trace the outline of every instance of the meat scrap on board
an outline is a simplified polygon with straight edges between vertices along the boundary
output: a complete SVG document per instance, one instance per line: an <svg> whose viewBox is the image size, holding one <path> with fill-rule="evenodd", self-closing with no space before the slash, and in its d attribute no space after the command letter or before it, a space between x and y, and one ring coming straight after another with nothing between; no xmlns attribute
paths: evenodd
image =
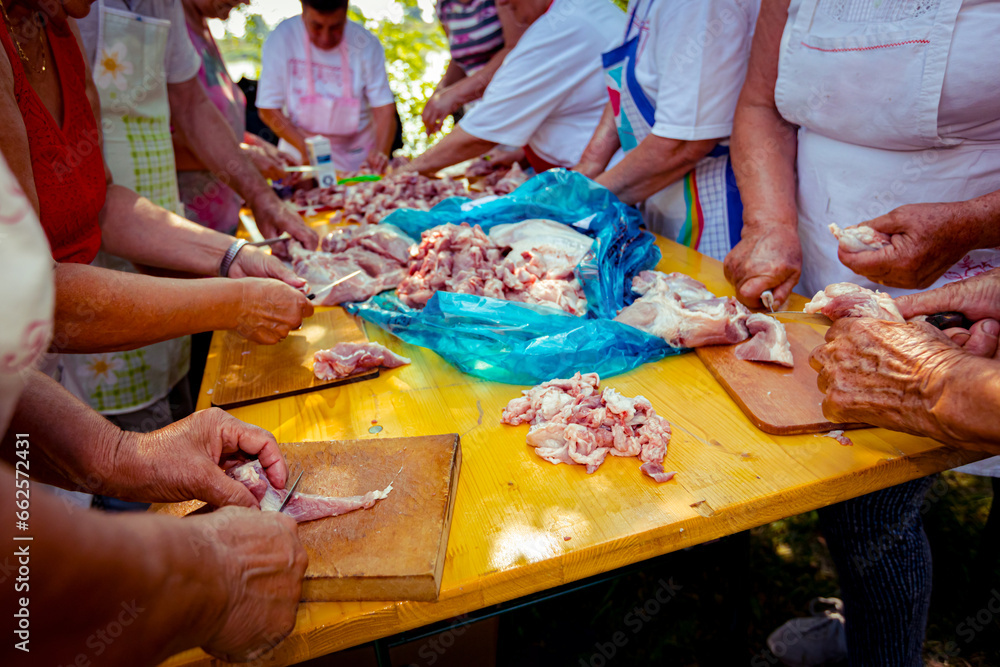
<svg viewBox="0 0 1000 667"><path fill-rule="evenodd" d="M842 282L829 285L822 291L818 292L804 308L805 313L821 313L834 321L846 317L869 317L888 321L905 322L891 297L886 293L870 290L852 283Z"/></svg>
<svg viewBox="0 0 1000 667"><path fill-rule="evenodd" d="M294 492L283 511L299 523L345 514L360 509L370 509L380 500L387 498L392 489L391 482L385 489L371 491L363 495L342 497L324 496ZM275 489L270 483L259 461L254 459L229 469L226 474L245 485L259 502L262 511L277 511L287 495L287 490Z"/></svg>
<svg viewBox="0 0 1000 667"><path fill-rule="evenodd" d="M379 343L355 343L343 342L337 344L332 348L317 351L314 355L313 371L317 379L325 381L348 377L360 368L371 368L376 367L395 368L412 363L410 359L396 354Z"/></svg>
<svg viewBox="0 0 1000 667"><path fill-rule="evenodd" d="M774 318L763 314L754 313L747 318L746 325L751 338L735 347L734 353L737 358L750 361L765 361L792 368L794 364L791 347L783 324Z"/></svg>
<svg viewBox="0 0 1000 667"><path fill-rule="evenodd" d="M526 440L538 456L554 464L562 463L584 465L588 473L595 473L608 455L638 457L643 463L639 469L659 483L673 479L675 472L664 472L663 464L671 434L670 424L656 413L648 400L641 396L626 397L609 387L601 391L599 376L595 373L582 374L578 372L572 378L550 380L522 392L522 396L511 400L503 411L501 421L509 425L530 424Z"/></svg>

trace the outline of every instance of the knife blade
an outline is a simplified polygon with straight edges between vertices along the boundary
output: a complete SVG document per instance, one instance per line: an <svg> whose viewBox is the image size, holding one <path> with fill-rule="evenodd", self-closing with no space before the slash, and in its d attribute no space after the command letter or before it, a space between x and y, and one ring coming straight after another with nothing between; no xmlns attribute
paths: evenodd
<svg viewBox="0 0 1000 667"><path fill-rule="evenodd" d="M832 326L832 320L828 317L820 313L807 313L800 311L776 311L769 314L781 321L829 326Z"/></svg>
<svg viewBox="0 0 1000 667"><path fill-rule="evenodd" d="M316 300L320 302L330 293L334 287L363 272L359 269L323 287L315 292L308 295L307 298L311 300Z"/></svg>
<svg viewBox="0 0 1000 667"><path fill-rule="evenodd" d="M281 503L277 511L282 512L294 493L304 473L304 470L301 470L293 483L289 489L287 494Z"/></svg>

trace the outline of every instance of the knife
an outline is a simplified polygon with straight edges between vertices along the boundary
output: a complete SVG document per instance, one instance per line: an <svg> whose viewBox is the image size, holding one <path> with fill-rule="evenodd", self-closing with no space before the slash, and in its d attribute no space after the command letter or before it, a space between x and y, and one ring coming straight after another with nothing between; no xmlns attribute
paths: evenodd
<svg viewBox="0 0 1000 667"><path fill-rule="evenodd" d="M973 322L959 312L949 312L937 313L927 316L925 321L941 330L955 327L967 329L971 328ZM780 321L798 322L818 325L829 326L833 323L828 317L819 313L807 313L799 311L777 311L770 314Z"/></svg>
<svg viewBox="0 0 1000 667"><path fill-rule="evenodd" d="M821 313L807 313L800 311L775 311L769 314L781 321L810 324L825 326L832 326L832 320Z"/></svg>
<svg viewBox="0 0 1000 667"><path fill-rule="evenodd" d="M321 302L330 292L336 286L362 273L361 268L323 287L315 292L308 295L307 298L311 300L317 300Z"/></svg>
<svg viewBox="0 0 1000 667"><path fill-rule="evenodd" d="M282 512L294 493L298 484L301 479L302 475L304 474L304 470L301 470L293 483L289 489L287 494L281 503L277 511Z"/></svg>

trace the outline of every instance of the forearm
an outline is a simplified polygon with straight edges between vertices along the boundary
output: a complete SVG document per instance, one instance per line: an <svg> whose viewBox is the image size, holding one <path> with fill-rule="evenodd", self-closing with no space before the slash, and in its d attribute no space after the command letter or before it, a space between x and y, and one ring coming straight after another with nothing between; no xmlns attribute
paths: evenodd
<svg viewBox="0 0 1000 667"><path fill-rule="evenodd" d="M52 349L57 352L72 353L88 353L128 350L198 332L231 329L238 325L233 314L242 297L241 281L226 279L185 280L153 277L99 268L86 265L62 263L57 265L55 270L56 302Z"/></svg>
<svg viewBox="0 0 1000 667"><path fill-rule="evenodd" d="M966 202L969 217L978 231L979 239L975 244L973 248L991 248L1000 247L1000 189Z"/></svg>
<svg viewBox="0 0 1000 667"><path fill-rule="evenodd" d="M108 189L105 205L101 212L102 246L109 253L139 264L200 275L216 275L225 252L235 239L187 220L157 205L122 186L111 185Z"/></svg>
<svg viewBox="0 0 1000 667"><path fill-rule="evenodd" d="M596 180L613 192L626 204L636 204L682 178L717 144L717 140L683 141L649 135L634 149L630 151L614 168L601 174Z"/></svg>
<svg viewBox="0 0 1000 667"><path fill-rule="evenodd" d="M394 105L386 105L381 107L372 108L373 120L375 127L376 136L375 149L387 156L391 154L392 143L395 136L396 126L395 109Z"/></svg>
<svg viewBox="0 0 1000 667"><path fill-rule="evenodd" d="M305 131L294 124L290 118L279 109L258 109L259 118L278 136L283 139L300 151L303 160L307 158L305 141L308 135Z"/></svg>
<svg viewBox="0 0 1000 667"><path fill-rule="evenodd" d="M462 105L480 99L491 81L495 73L502 64L505 57L512 47L506 46L495 53L485 65L470 76L465 76L448 87L454 96L455 104Z"/></svg>
<svg viewBox="0 0 1000 667"><path fill-rule="evenodd" d="M449 62L444 75L435 88L435 91L442 90L451 86L457 83L466 77L464 69L456 62L452 58Z"/></svg>
<svg viewBox="0 0 1000 667"><path fill-rule="evenodd" d="M110 515L89 510L68 511L63 501L37 487L30 488L30 542L12 542L27 533L15 533L13 520L4 531L7 542L27 552L30 579L8 581L14 594L4 596L5 617L11 618L21 597L29 599L32 663L77 665L79 655L99 656L102 664L154 665L173 654L205 643L216 629L225 610L226 595L212 576L220 573L217 553L208 534L202 537L181 519L144 514ZM5 516L14 517L15 476L8 466L0 464L0 479L6 492L0 505ZM0 652L4 664L16 664L25 657L8 640ZM33 435L27 457L34 461Z"/></svg>
<svg viewBox="0 0 1000 667"><path fill-rule="evenodd" d="M606 169L609 162L621 145L610 100L605 106L598 126L583 153L576 169L591 177L595 177Z"/></svg>
<svg viewBox="0 0 1000 667"><path fill-rule="evenodd" d="M930 412L940 425L942 432L946 434L945 440L951 444L976 448L986 446L994 450L1000 446L1000 421L996 418L1000 411L1000 361L966 355L962 362L954 365L948 372L941 374L929 383L930 399Z"/></svg>
<svg viewBox="0 0 1000 667"><path fill-rule="evenodd" d="M252 206L262 200L275 196L267 182L239 146L239 140L219 110L211 101L196 77L188 81L168 86L172 122L178 135L193 154L206 168L239 194Z"/></svg>
<svg viewBox="0 0 1000 667"><path fill-rule="evenodd" d="M450 133L410 163L410 168L425 174L431 175L444 168L471 158L476 157L495 147L495 143L475 137L456 126Z"/></svg>
<svg viewBox="0 0 1000 667"><path fill-rule="evenodd" d="M738 106L734 122L734 130L730 145L732 164L743 204L745 225L752 226L758 224L779 224L793 228L797 227L796 186L795 162L797 146L796 129L781 118L776 109L758 106Z"/></svg>

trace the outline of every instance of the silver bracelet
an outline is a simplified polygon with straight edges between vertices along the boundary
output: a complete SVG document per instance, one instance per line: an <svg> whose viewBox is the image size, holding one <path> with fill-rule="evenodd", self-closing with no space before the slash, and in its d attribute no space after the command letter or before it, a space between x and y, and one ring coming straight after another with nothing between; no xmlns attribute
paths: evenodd
<svg viewBox="0 0 1000 667"><path fill-rule="evenodd" d="M236 239L229 247L224 255L220 265L219 272L220 277L227 277L231 267L237 256L243 247L247 245L247 241L242 239Z"/></svg>

